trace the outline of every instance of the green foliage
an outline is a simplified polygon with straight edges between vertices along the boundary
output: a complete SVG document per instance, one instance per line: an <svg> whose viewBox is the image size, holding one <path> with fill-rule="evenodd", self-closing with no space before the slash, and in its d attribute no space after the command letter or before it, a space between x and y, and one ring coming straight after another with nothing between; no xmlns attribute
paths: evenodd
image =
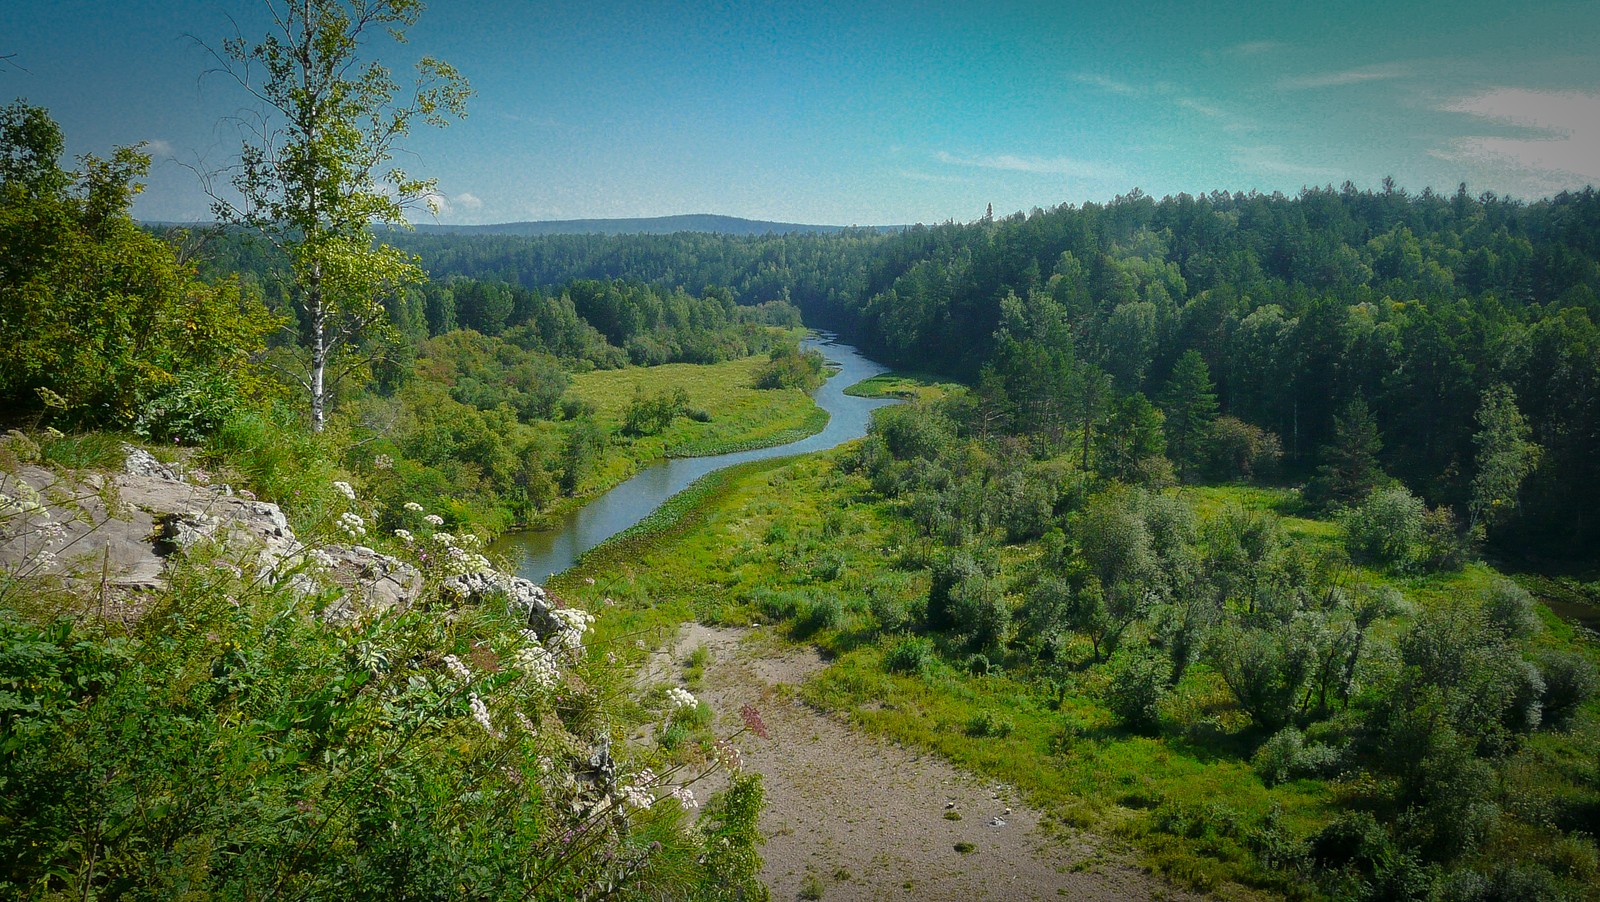
<svg viewBox="0 0 1600 902"><path fill-rule="evenodd" d="M1172 667L1166 658L1147 649L1139 649L1122 655L1122 661L1106 688L1106 704L1121 724L1129 730L1144 733L1155 733L1160 726L1159 705L1167 693Z"/></svg>
<svg viewBox="0 0 1600 902"><path fill-rule="evenodd" d="M1538 464L1543 448L1530 441L1531 429L1517 407L1514 395L1509 385L1498 385L1486 392L1476 417L1479 430L1473 438L1477 447L1476 464L1469 506L1474 523L1481 521L1492 526L1513 515L1519 507L1520 486Z"/></svg>
<svg viewBox="0 0 1600 902"><path fill-rule="evenodd" d="M890 672L906 674L922 674L936 659L932 644L925 638L912 636L899 639L884 656L884 665Z"/></svg>
<svg viewBox="0 0 1600 902"><path fill-rule="evenodd" d="M824 380L824 357L819 351L811 350L803 352L795 345L785 345L773 349L765 366L757 372L753 385L759 389L772 389L795 388L809 392L819 386Z"/></svg>
<svg viewBox="0 0 1600 902"><path fill-rule="evenodd" d="M1348 507L1360 504L1385 478L1377 456L1382 447L1376 423L1365 402L1358 398L1349 402L1335 419L1333 441L1321 452L1324 462L1306 488L1307 499L1326 508Z"/></svg>
<svg viewBox="0 0 1600 902"><path fill-rule="evenodd" d="M137 148L119 148L109 160L85 155L82 173L61 170L58 160L65 142L47 112L18 101L0 110L0 158L8 162L0 176L0 253L8 262L0 271L0 397L13 413L39 413L63 424L134 427L155 438L192 440L216 428L237 403L242 388L234 377L277 324L254 296L242 293L236 279L205 285L169 244L140 229L128 213L151 159Z"/></svg>
<svg viewBox="0 0 1600 902"><path fill-rule="evenodd" d="M426 279L415 258L374 239L373 224L404 225L404 204L424 201L436 189L434 181L414 178L390 162L416 122L438 127L463 114L472 89L452 66L427 55L417 61L414 94L396 103L399 87L388 69L375 60L362 60L365 43L379 31L401 44L424 8L417 0L385 0L352 4L342 0L315 0L274 9L280 29L254 44L241 35L225 39L214 56L243 89L271 111L266 126L246 138L227 193L211 188L217 219L244 226L264 237L286 257L294 290L292 294L309 354L306 376L298 382L309 396L313 432L325 428L329 392L338 385L339 374L328 380L329 361L387 321L382 295Z"/></svg>
<svg viewBox="0 0 1600 902"><path fill-rule="evenodd" d="M1572 726L1582 707L1600 691L1600 672L1590 660L1576 652L1548 651L1540 656L1538 662L1544 685L1544 692L1541 699L1543 723L1548 728L1560 730Z"/></svg>
<svg viewBox="0 0 1600 902"><path fill-rule="evenodd" d="M666 429L678 416L688 414L688 393L681 387L672 392L662 391L651 397L647 397L641 388L636 388L635 396L624 413L623 433L632 436L656 435Z"/></svg>
<svg viewBox="0 0 1600 902"><path fill-rule="evenodd" d="M1010 735L1015 730L1015 725L1011 720L988 711L984 711L974 715L967 723L966 732L969 736L980 738L1004 738Z"/></svg>
<svg viewBox="0 0 1600 902"><path fill-rule="evenodd" d="M1231 416L1221 416L1210 424L1207 437L1207 473L1214 478L1225 481L1248 481L1271 476L1275 473L1282 458L1281 442L1275 434Z"/></svg>
<svg viewBox="0 0 1600 902"><path fill-rule="evenodd" d="M1198 351L1191 349L1180 356L1162 393L1160 403L1166 417L1167 446L1174 462L1186 473L1197 470L1205 462L1207 436L1217 412L1217 401L1206 362Z"/></svg>

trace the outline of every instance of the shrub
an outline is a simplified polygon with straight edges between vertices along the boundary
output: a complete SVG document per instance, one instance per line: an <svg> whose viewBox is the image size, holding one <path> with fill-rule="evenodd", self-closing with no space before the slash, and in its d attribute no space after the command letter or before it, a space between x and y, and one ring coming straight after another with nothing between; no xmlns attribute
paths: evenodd
<svg viewBox="0 0 1600 902"><path fill-rule="evenodd" d="M1396 486L1374 492L1364 503L1345 512L1340 519L1346 531L1346 545L1352 555L1403 570L1416 566L1424 534L1425 504L1404 487Z"/></svg>
<svg viewBox="0 0 1600 902"><path fill-rule="evenodd" d="M1270 475L1277 467L1282 457L1281 443L1275 434L1230 416L1221 416L1211 423L1208 434L1208 471L1216 479L1246 481Z"/></svg>
<svg viewBox="0 0 1600 902"><path fill-rule="evenodd" d="M970 717L965 731L970 736L981 738L1003 738L1009 736L1014 730L1014 723L1008 718L993 713L989 711L984 711Z"/></svg>
<svg viewBox="0 0 1600 902"><path fill-rule="evenodd" d="M1275 734L1257 750L1251 761L1254 770L1269 787L1294 778L1325 775L1333 771L1341 758L1337 749L1321 743L1307 744L1299 730L1287 727Z"/></svg>
<svg viewBox="0 0 1600 902"><path fill-rule="evenodd" d="M1497 579L1484 594L1483 607L1489 626L1508 639L1525 639L1538 633L1542 628L1532 595L1511 580Z"/></svg>
<svg viewBox="0 0 1600 902"><path fill-rule="evenodd" d="M1159 727L1158 706L1167 693L1171 669L1170 661L1146 648L1126 654L1122 665L1114 674L1107 688L1106 703L1120 722L1128 729L1144 733L1154 733Z"/></svg>
<svg viewBox="0 0 1600 902"><path fill-rule="evenodd" d="M840 599L831 593L810 598L800 606L796 619L796 630L803 635L809 635L825 629L836 629L843 623L844 611Z"/></svg>
<svg viewBox="0 0 1600 902"><path fill-rule="evenodd" d="M892 672L906 674L921 673L925 671L934 659L934 649L929 641L920 637L907 637L898 641L886 654L884 658L885 667Z"/></svg>
<svg viewBox="0 0 1600 902"><path fill-rule="evenodd" d="M1562 651L1549 651L1540 656L1539 663L1544 682L1544 690L1542 698L1543 722L1547 728L1560 730L1571 726L1579 710L1600 688L1600 676L1593 663L1579 653Z"/></svg>

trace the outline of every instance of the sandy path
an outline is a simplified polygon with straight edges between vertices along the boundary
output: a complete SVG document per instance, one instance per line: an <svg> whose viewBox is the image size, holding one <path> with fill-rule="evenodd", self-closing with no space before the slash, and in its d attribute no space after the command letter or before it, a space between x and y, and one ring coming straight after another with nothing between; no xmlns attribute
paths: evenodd
<svg viewBox="0 0 1600 902"><path fill-rule="evenodd" d="M809 877L813 892L820 885L824 899L1017 900L1057 898L1094 900L1194 898L1109 855L1089 838L1060 839L1039 831L1040 813L1020 804L1013 791L959 771L941 759L873 738L811 708L782 688L796 686L825 665L813 649L793 650L745 630L711 628L695 624L682 629L671 652L656 655L644 679L677 683L685 656L698 645L707 646L712 658L697 693L718 712L717 733L725 735L739 728L739 708L748 702L759 709L772 737L766 741L749 733L738 739L747 767L762 772L768 799L760 825L765 836L763 878L776 901L798 899ZM970 852L957 852L957 844L970 844Z"/></svg>

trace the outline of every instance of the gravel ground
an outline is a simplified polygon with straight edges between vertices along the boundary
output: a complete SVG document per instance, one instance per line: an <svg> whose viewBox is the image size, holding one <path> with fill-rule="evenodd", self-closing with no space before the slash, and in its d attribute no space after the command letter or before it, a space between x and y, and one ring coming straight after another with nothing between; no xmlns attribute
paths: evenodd
<svg viewBox="0 0 1600 902"><path fill-rule="evenodd" d="M1022 804L1012 789L958 770L940 758L874 738L812 708L787 691L826 665L814 650L782 646L748 630L715 628L694 624L682 629L672 650L656 655L643 678L677 683L684 658L698 645L706 646L712 657L697 693L718 712L717 733L725 735L739 728L739 708L748 703L758 707L771 735L766 741L749 733L738 739L747 767L762 772L768 800L760 825L765 836L763 877L775 900L822 899L1020 900L1062 898L1088 900L1200 898L1174 888L1126 862L1085 833L1066 838L1039 830L1040 813Z"/></svg>

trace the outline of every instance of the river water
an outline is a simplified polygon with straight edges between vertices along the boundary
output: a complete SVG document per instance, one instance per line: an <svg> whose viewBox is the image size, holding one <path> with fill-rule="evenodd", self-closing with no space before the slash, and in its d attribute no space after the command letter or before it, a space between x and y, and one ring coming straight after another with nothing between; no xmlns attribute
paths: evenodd
<svg viewBox="0 0 1600 902"><path fill-rule="evenodd" d="M862 380L884 372L889 369L860 355L854 347L838 342L831 333L818 332L802 342L802 347L819 349L838 371L812 394L817 404L831 415L826 428L818 434L785 445L713 456L669 459L652 464L583 507L569 514L552 529L507 534L495 543L495 550L510 558L520 576L540 583L572 566L583 553L645 518L665 501L708 473L750 461L822 451L865 435L873 409L896 402L890 399L867 399L844 394L844 389Z"/></svg>

